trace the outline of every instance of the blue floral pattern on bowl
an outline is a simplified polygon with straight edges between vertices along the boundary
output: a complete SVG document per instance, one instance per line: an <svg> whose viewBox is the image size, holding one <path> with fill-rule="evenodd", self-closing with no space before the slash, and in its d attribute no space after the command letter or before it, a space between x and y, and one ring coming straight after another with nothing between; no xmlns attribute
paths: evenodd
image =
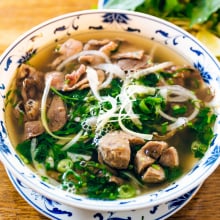
<svg viewBox="0 0 220 220"><path fill-rule="evenodd" d="M52 200L36 192L22 183L21 181L16 178L8 171L7 171L10 179L13 184L23 198L31 205L36 209L46 216L52 219L61 220L70 220L74 218L82 220L125 220L148 220L153 219L162 220L167 218L176 212L186 204L195 194L199 190L200 186L194 188L185 194L164 204L158 205L151 208L140 210L135 210L124 212L119 212L105 211L98 212L94 211L80 212L72 207L70 207Z"/></svg>

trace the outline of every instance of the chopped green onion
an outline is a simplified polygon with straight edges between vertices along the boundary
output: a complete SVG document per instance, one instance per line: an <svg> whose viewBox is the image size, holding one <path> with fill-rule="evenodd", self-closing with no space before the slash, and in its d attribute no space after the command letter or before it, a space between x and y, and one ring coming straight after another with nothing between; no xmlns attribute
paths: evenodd
<svg viewBox="0 0 220 220"><path fill-rule="evenodd" d="M135 196L136 195L136 191L134 187L133 186L128 184L123 184L125 185L121 185L118 189L118 194L119 192L118 197L121 198L130 198Z"/></svg>
<svg viewBox="0 0 220 220"><path fill-rule="evenodd" d="M62 173L63 173L72 168L73 164L72 160L68 159L63 159L58 163L57 168L57 170Z"/></svg>

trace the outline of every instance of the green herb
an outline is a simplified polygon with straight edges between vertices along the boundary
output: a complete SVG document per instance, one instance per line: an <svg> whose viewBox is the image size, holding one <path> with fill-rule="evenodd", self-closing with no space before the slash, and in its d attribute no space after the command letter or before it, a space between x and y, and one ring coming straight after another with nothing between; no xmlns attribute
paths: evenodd
<svg viewBox="0 0 220 220"><path fill-rule="evenodd" d="M21 155L22 155L23 158L25 158L26 163L31 163L32 161L31 153L30 150L31 140L26 140L23 142L18 144L16 148L17 152Z"/></svg>
<svg viewBox="0 0 220 220"><path fill-rule="evenodd" d="M87 194L89 198L104 199L113 200L117 198L118 196L118 189L117 191L118 186L114 183L113 182L109 182L110 174L105 167L106 166L101 165L101 164L90 161L78 161L73 164L73 170L69 170L64 173L62 178L63 184L63 188L67 190L71 184L70 185L71 182L73 187L74 185L75 191L78 194Z"/></svg>
<svg viewBox="0 0 220 220"><path fill-rule="evenodd" d="M116 0L109 0L104 6L104 8L116 8L128 10L132 10L144 13L153 15L167 20L183 28L194 35L211 49L214 55L220 58L220 47L216 47L216 45L219 45L220 39L220 0L141 0L137 1L129 0L124 1ZM206 35L205 39L204 41L203 36Z"/></svg>
<svg viewBox="0 0 220 220"><path fill-rule="evenodd" d="M208 148L212 139L214 136L213 130L213 126L217 116L213 113L209 107L206 107L201 109L197 117L197 119L194 123L190 124L189 125L193 132L195 132L196 137L197 141L196 141L192 144L191 148L194 153L195 157L197 157L201 158L204 154Z"/></svg>
<svg viewBox="0 0 220 220"><path fill-rule="evenodd" d="M173 106L172 107L172 111L174 116L182 115L187 112L187 107L183 105L179 105L177 104Z"/></svg>
<svg viewBox="0 0 220 220"><path fill-rule="evenodd" d="M164 167L165 173L166 178L168 182L171 182L175 180L180 177L183 173L183 171L181 167L176 167L172 168Z"/></svg>
<svg viewBox="0 0 220 220"><path fill-rule="evenodd" d="M100 94L101 96L105 96L109 95L113 97L116 97L120 92L121 91L122 81L118 80L120 79L114 78L116 79L113 79L109 87L110 88L107 88L100 90Z"/></svg>
<svg viewBox="0 0 220 220"><path fill-rule="evenodd" d="M118 189L118 193L119 193L118 197L120 198L124 198L124 199L126 198L130 198L135 196L136 194L136 189L134 188L135 187L129 184L125 184L121 185Z"/></svg>

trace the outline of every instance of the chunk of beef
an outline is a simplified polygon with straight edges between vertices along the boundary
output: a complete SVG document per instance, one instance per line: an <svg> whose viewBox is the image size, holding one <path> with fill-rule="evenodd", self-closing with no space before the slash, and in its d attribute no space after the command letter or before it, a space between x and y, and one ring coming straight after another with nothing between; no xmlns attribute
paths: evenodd
<svg viewBox="0 0 220 220"><path fill-rule="evenodd" d="M117 136L119 136L124 139L128 139L129 143L132 145L143 145L145 142L146 141L142 138L129 134L123 131L119 130L120 131L113 131L119 135Z"/></svg>
<svg viewBox="0 0 220 220"><path fill-rule="evenodd" d="M56 131L62 128L65 124L67 120L67 110L65 104L61 98L59 96L55 95L54 95L50 104L49 108L47 112L47 116L49 128L52 130L50 131Z"/></svg>
<svg viewBox="0 0 220 220"><path fill-rule="evenodd" d="M139 174L143 172L148 167L156 161L161 155L163 151L167 148L168 148L168 144L166 142L160 141L149 141L136 153L134 162L135 164L136 169Z"/></svg>
<svg viewBox="0 0 220 220"><path fill-rule="evenodd" d="M167 143L163 141L149 141L138 151L137 152L135 156L134 161L135 168L138 174L143 176L142 177L143 181L149 183L155 183L163 181L165 178L165 174L163 169L162 166L170 167L172 168L178 166L179 166L179 159L177 150L173 147L169 147ZM159 163L154 166L150 166L155 163L155 162Z"/></svg>
<svg viewBox="0 0 220 220"><path fill-rule="evenodd" d="M130 160L131 153L130 144L135 144L135 145L144 143L144 140L141 138L135 137L122 131L118 130L119 131L114 131L107 134L100 139L98 148L99 156L102 157L98 160L100 160L108 165L113 168L120 169L125 169L128 167Z"/></svg>
<svg viewBox="0 0 220 220"><path fill-rule="evenodd" d="M123 137L124 136L120 136L120 132L111 132L102 137L99 142L98 151L100 155L102 158L103 162L110 166L110 167L120 169L125 169L128 167L130 160L130 156L131 152L129 143L128 139Z"/></svg>
<svg viewBox="0 0 220 220"><path fill-rule="evenodd" d="M29 121L25 122L24 127L24 137L25 141L27 139L31 139L29 138L35 137L43 133L44 132L44 128L40 120L36 120L38 121Z"/></svg>
<svg viewBox="0 0 220 220"><path fill-rule="evenodd" d="M148 183L159 183L164 181L165 179L166 178L164 169L160 166L158 165L154 166L156 167L150 166L143 175L142 178L143 182Z"/></svg>
<svg viewBox="0 0 220 220"><path fill-rule="evenodd" d="M150 141L146 143L146 144L140 149L145 152L145 154L155 159L158 159L161 155L164 150L168 148L168 144L166 142L162 141Z"/></svg>
<svg viewBox="0 0 220 220"><path fill-rule="evenodd" d="M159 161L160 164L164 166L171 167L171 168L179 166L179 158L178 153L176 149L177 148L175 148L171 146L167 149L166 149L163 151Z"/></svg>
<svg viewBox="0 0 220 220"><path fill-rule="evenodd" d="M147 168L155 162L155 159L147 155L146 154L143 150L139 150L136 155L135 158L134 162L137 173L140 174Z"/></svg>

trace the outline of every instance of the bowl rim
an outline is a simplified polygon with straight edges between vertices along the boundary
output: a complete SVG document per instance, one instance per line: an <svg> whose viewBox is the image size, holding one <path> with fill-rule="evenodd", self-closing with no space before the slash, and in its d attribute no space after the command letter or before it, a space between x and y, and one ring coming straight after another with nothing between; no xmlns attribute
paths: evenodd
<svg viewBox="0 0 220 220"><path fill-rule="evenodd" d="M91 210L101 210L105 211L112 210L125 210L138 209L148 207L152 207L156 205L161 204L173 199L180 194L184 194L186 192L200 184L213 173L220 163L220 156L216 161L211 167L212 168L207 169L203 176L190 183L190 184L176 192L177 194L173 194L168 198L164 198L159 201L154 199L150 204L144 204L142 200L138 202L133 203L133 199L125 200L120 201L125 204L123 205L118 205L119 201L107 201L87 199L86 208L84 203L81 203L76 200L83 197L79 196L75 197L76 201L73 205L73 198L65 196L57 197L56 191L54 194L52 189L49 196L45 189L50 189L46 183L42 185L42 181L38 180L40 183L36 185L31 182L29 178L24 178L24 175L16 171L13 166L9 161L4 158L3 154L1 154L1 147L0 149L0 160L10 171L14 176L36 191L43 195L46 195L47 197L59 202L76 207ZM83 15L105 13L122 13L134 16L141 17L145 19L149 19L162 24L163 25L168 26L187 36L198 45L205 50L215 64L220 68L218 60L213 56L207 48L194 37L190 34L184 30L173 24L160 18L150 15L137 12L130 11L118 9L99 9L95 10L94 9L90 10L85 10L63 14L47 20L39 24L27 31L21 35L4 51L0 57L0 66L12 49L22 41L29 35L35 32L45 26L47 26L59 20L64 20L67 18L79 15ZM98 202L102 202L104 206L97 206ZM170 187L176 187L175 183L174 185ZM144 196L140 196L140 198L144 198ZM204 159L204 157L201 161L201 164ZM27 167L29 175L29 170ZM14 153L16 155L15 150Z"/></svg>

